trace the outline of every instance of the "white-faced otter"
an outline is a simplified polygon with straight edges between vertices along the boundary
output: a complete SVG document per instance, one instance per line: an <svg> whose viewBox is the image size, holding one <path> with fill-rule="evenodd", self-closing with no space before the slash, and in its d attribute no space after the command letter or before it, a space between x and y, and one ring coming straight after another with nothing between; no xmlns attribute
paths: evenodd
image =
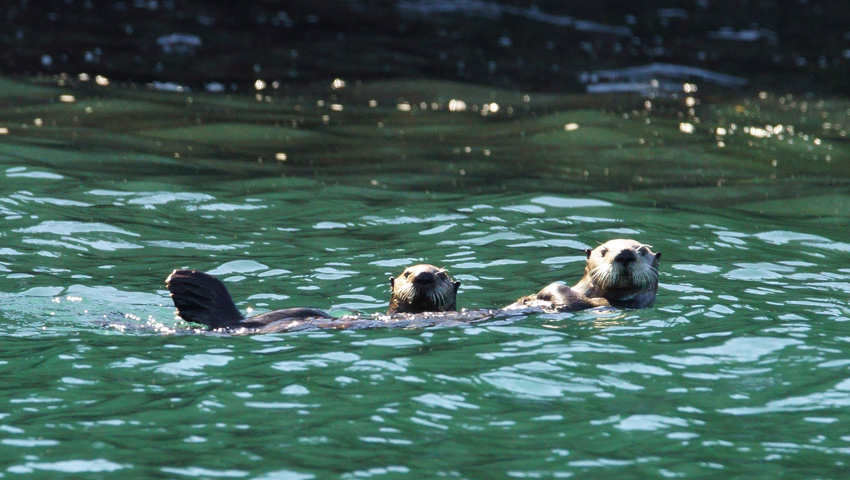
<svg viewBox="0 0 850 480"><path fill-rule="evenodd" d="M456 310L456 296L460 283L452 280L444 270L428 264L419 264L407 268L397 277L390 277L391 297L387 314L451 311Z"/></svg>
<svg viewBox="0 0 850 480"><path fill-rule="evenodd" d="M650 246L628 239L615 239L607 242L593 249L586 249L587 256L585 273L581 280L573 287L555 283L549 285L536 294L524 297L506 308L515 309L530 307L537 307L562 311L576 311L601 306L639 309L653 306L658 289L658 270L661 253L653 253Z"/></svg>
<svg viewBox="0 0 850 480"><path fill-rule="evenodd" d="M269 312L246 318L238 309L226 287L218 278L200 271L179 269L174 271L166 278L166 284L179 316L187 321L202 324L214 329L247 329L259 332L288 331L299 327L304 323L311 323L320 328L345 328L352 322L338 321L324 311L311 308L291 308ZM451 311L456 309L456 293L460 283L449 278L445 271L434 266L422 264L407 268L399 277L390 279L392 295L390 301L389 313L418 313Z"/></svg>

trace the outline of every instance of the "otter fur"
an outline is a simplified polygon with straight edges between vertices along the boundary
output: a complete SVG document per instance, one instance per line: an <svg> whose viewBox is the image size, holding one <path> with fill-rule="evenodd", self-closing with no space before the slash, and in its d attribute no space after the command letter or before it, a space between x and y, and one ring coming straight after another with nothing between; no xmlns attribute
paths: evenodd
<svg viewBox="0 0 850 480"><path fill-rule="evenodd" d="M517 309L531 307L537 307L562 311L574 311L603 306L638 309L650 307L654 305L658 287L658 272L661 253L653 253L650 246L630 239L613 239L595 248L585 250L587 257L584 275L578 283L572 287L557 283L550 284L536 294L520 298L506 309Z"/></svg>

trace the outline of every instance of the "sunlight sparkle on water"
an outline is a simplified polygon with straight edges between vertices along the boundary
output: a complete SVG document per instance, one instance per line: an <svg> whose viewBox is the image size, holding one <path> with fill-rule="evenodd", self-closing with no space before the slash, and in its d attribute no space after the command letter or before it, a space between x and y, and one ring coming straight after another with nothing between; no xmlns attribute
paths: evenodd
<svg viewBox="0 0 850 480"><path fill-rule="evenodd" d="M497 113L499 110L499 105L496 103L488 103L490 104L485 103L481 108L480 113L482 116L486 116L492 113L493 114Z"/></svg>
<svg viewBox="0 0 850 480"><path fill-rule="evenodd" d="M467 107L466 103L461 100L453 99L449 101L449 111L456 112L460 112L465 111Z"/></svg>
<svg viewBox="0 0 850 480"><path fill-rule="evenodd" d="M783 125L777 125L775 126L767 125L763 128L755 127L744 127L744 132L752 136L759 138L766 138L770 137L774 135L778 135L782 133L784 129Z"/></svg>

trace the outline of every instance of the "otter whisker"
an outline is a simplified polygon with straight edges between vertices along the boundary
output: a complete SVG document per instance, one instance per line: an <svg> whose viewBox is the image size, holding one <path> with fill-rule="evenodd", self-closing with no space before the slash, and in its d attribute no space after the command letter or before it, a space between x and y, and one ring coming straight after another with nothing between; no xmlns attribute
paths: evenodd
<svg viewBox="0 0 850 480"><path fill-rule="evenodd" d="M607 288L611 285L615 283L617 278L616 273L612 269L607 267L607 265L601 265L590 272L593 282L603 288Z"/></svg>
<svg viewBox="0 0 850 480"><path fill-rule="evenodd" d="M441 309L444 303L443 296L442 298L441 292L436 292L434 293L432 303L439 309Z"/></svg>

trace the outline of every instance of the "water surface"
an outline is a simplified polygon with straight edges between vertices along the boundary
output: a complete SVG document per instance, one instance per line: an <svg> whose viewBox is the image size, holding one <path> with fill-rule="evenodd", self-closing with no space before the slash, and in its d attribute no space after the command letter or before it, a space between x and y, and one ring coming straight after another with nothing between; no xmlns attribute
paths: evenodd
<svg viewBox="0 0 850 480"><path fill-rule="evenodd" d="M0 114L0 217L4 223L0 253L0 327L5 394L0 399L0 464L8 477L301 479L317 478L777 478L841 478L850 451L847 341L850 236L847 231L846 103L767 94L721 102L702 98L691 112L686 98L601 100L580 96L542 96L441 83L366 84L351 90L266 98L152 92L120 87L34 85L3 80L4 102L16 102ZM202 333L176 318L162 281L174 267L210 270L225 281L241 309L256 312L298 306L369 313L385 311L389 277L415 261L445 266L461 283L459 307L500 307L553 281L575 282L581 275L584 249L615 237L636 237L663 253L659 298L654 309L531 315L461 327L402 330L386 329L241 336ZM451 99L464 100L467 111L449 111ZM499 112L482 115L482 105L494 103Z"/></svg>

